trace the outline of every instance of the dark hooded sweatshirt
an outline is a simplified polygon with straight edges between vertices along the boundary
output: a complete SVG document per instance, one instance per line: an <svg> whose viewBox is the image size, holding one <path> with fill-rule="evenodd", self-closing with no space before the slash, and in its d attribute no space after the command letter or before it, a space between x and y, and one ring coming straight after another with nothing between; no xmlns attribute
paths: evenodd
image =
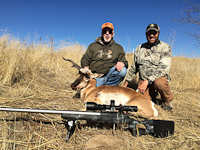
<svg viewBox="0 0 200 150"><path fill-rule="evenodd" d="M95 41L97 41L89 45L87 50L85 54L83 56L81 60L81 66L83 67L88 66L90 70L94 73L97 73L106 75L112 67L116 65L118 61L119 62L123 62L124 63L126 68L128 68L128 63L125 57L125 53L121 45L117 44L112 38L111 42L107 45L105 45L102 41L102 37L98 37Z"/></svg>

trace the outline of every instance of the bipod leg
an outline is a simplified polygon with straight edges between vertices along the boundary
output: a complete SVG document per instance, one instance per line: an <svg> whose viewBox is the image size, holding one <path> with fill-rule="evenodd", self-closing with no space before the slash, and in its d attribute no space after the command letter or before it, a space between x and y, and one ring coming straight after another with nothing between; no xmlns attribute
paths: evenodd
<svg viewBox="0 0 200 150"><path fill-rule="evenodd" d="M138 125L131 125L131 128L130 125L128 129L129 131L132 135L132 136L139 137L139 136L147 134L146 130L142 128L139 128Z"/></svg>
<svg viewBox="0 0 200 150"><path fill-rule="evenodd" d="M65 125L65 126L68 130L67 137L66 136L66 141L67 143L74 132L76 127L76 124L79 122L76 120L72 120L74 121L64 121Z"/></svg>
<svg viewBox="0 0 200 150"><path fill-rule="evenodd" d="M131 126L133 127L129 127L128 129L132 136L138 137L137 136L138 134L137 133L136 126Z"/></svg>

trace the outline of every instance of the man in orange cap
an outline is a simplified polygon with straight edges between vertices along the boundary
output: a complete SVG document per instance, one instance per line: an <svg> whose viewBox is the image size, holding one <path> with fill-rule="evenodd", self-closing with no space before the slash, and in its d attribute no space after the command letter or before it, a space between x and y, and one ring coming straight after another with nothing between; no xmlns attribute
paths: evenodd
<svg viewBox="0 0 200 150"><path fill-rule="evenodd" d="M115 34L113 23L107 22L102 25L101 30L102 28L102 32L100 37L96 38L95 42L89 45L86 52L83 56L81 60L81 64L82 68L87 69L89 69L94 73L104 74L104 76L100 78L96 79L97 84L96 85L97 87L103 85L109 85L116 86L123 80L126 75L127 71L128 63L125 57L125 53L121 45L120 45L116 43L115 42L113 38Z"/></svg>

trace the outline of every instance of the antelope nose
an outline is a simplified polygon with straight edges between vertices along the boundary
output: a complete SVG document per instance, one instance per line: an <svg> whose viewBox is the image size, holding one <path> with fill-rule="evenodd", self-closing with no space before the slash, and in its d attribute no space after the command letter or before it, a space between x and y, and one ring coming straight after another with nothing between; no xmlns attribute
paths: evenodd
<svg viewBox="0 0 200 150"><path fill-rule="evenodd" d="M77 89L72 83L71 87L73 90L77 90Z"/></svg>

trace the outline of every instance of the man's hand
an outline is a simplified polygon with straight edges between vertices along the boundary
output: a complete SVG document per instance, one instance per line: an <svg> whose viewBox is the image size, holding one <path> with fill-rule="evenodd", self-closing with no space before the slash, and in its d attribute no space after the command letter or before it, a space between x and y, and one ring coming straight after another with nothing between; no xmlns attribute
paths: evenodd
<svg viewBox="0 0 200 150"><path fill-rule="evenodd" d="M140 91L137 91L143 94L147 88L148 84L149 84L148 81L149 80L145 80L142 82L143 83L139 85L137 89Z"/></svg>
<svg viewBox="0 0 200 150"><path fill-rule="evenodd" d="M129 83L127 82L129 81L125 81L124 85L121 87L127 87Z"/></svg>
<svg viewBox="0 0 200 150"><path fill-rule="evenodd" d="M89 68L90 67L86 66L82 69L87 70L89 70Z"/></svg>
<svg viewBox="0 0 200 150"><path fill-rule="evenodd" d="M123 62L117 62L116 66L114 67L119 71L121 71L125 65L124 64Z"/></svg>

